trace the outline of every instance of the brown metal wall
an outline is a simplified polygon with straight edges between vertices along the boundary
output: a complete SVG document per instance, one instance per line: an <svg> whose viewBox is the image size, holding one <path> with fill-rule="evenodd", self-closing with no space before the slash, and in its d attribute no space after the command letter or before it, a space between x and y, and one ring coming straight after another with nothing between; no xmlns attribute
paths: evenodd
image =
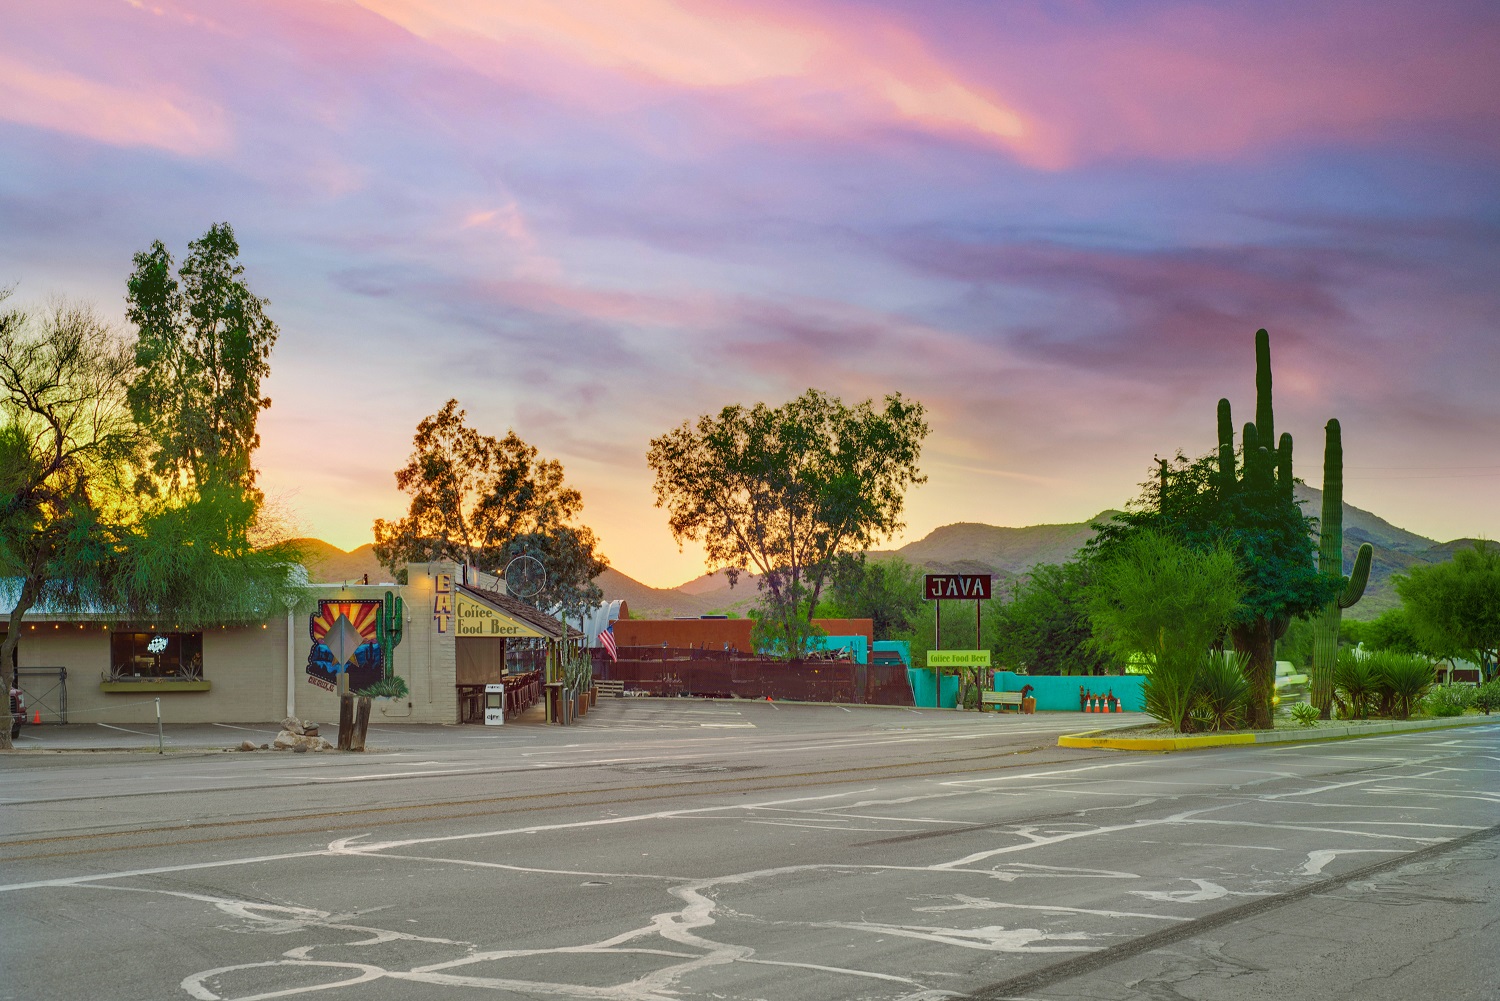
<svg viewBox="0 0 1500 1001"><path fill-rule="evenodd" d="M674 620L620 619L612 623L618 647L660 647L722 651L726 649L746 654L755 653L750 637L753 621L748 619L686 619ZM873 646L873 619L815 619L813 623L831 636L864 635Z"/></svg>
<svg viewBox="0 0 1500 1001"><path fill-rule="evenodd" d="M863 665L845 661L818 660L785 662L721 651L695 649L619 648L619 660L612 663L602 651L595 651L595 679L625 682L625 689L655 696L685 695L821 702L836 702L910 706L914 704L904 665L871 664Z"/></svg>

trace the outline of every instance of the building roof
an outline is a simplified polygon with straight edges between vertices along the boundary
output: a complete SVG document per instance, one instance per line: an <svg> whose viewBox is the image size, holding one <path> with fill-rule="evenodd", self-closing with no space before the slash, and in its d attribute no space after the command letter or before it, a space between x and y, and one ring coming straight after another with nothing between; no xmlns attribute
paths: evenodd
<svg viewBox="0 0 1500 1001"><path fill-rule="evenodd" d="M560 638L565 634L570 637L579 637L583 635L579 630L566 626L555 618L517 599L498 591L473 585L455 584L457 589L491 605L497 610L554 639Z"/></svg>

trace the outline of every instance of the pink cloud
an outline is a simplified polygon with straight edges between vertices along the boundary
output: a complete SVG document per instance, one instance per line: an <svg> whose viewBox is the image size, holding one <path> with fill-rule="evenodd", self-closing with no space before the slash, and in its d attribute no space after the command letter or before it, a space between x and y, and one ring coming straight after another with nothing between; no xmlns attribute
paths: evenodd
<svg viewBox="0 0 1500 1001"><path fill-rule="evenodd" d="M231 132L221 109L202 100L141 87L126 87L88 78L73 72L39 68L12 56L0 55L0 119L79 136L114 146L147 146L186 156L210 155L225 150L231 144Z"/></svg>

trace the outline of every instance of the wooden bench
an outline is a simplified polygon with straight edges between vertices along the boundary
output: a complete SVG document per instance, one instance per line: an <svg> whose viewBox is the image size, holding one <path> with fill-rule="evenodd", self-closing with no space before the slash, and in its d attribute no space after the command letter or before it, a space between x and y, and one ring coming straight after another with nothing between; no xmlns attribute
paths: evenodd
<svg viewBox="0 0 1500 1001"><path fill-rule="evenodd" d="M1019 691L981 691L981 711L988 707L993 706L997 707L997 711L1002 708L1008 706L1019 712L1022 708L1023 702L1023 694Z"/></svg>
<svg viewBox="0 0 1500 1001"><path fill-rule="evenodd" d="M624 693L624 681L617 681L599 680L595 682L600 697L623 697Z"/></svg>

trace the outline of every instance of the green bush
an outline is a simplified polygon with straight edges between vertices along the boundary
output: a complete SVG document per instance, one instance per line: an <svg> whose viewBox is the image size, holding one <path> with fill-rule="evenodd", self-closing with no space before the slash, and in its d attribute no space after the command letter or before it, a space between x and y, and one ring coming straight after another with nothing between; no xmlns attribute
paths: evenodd
<svg viewBox="0 0 1500 1001"><path fill-rule="evenodd" d="M1317 707L1309 703L1294 703L1290 708L1290 714L1302 725L1306 727L1315 726L1319 720L1320 714Z"/></svg>
<svg viewBox="0 0 1500 1001"><path fill-rule="evenodd" d="M399 699L406 698L409 693L407 684L402 677L394 675L353 693L359 697L379 697Z"/></svg>
<svg viewBox="0 0 1500 1001"><path fill-rule="evenodd" d="M1196 695L1192 714L1195 720L1203 721L1205 729L1231 730L1240 728L1244 724L1249 685L1244 672L1248 659L1248 654L1236 653L1219 654L1210 653L1199 664L1196 676Z"/></svg>
<svg viewBox="0 0 1500 1001"><path fill-rule="evenodd" d="M1475 689L1465 685L1447 685L1435 687L1422 701L1421 708L1426 714L1435 717L1453 717L1463 715L1475 700Z"/></svg>
<svg viewBox="0 0 1500 1001"><path fill-rule="evenodd" d="M1435 672L1431 661L1419 655L1403 654L1390 651L1380 651L1370 657L1380 678L1380 687L1390 694L1392 715L1399 719L1409 718L1412 709L1435 684Z"/></svg>
<svg viewBox="0 0 1500 1001"><path fill-rule="evenodd" d="M1335 689L1343 697L1350 717L1356 719L1366 719L1370 701L1377 695L1381 682L1381 677L1371 657L1359 657L1353 650L1340 650L1334 676Z"/></svg>
<svg viewBox="0 0 1500 1001"><path fill-rule="evenodd" d="M1473 703L1475 707L1488 716L1493 711L1500 708L1500 678L1485 683L1473 690Z"/></svg>
<svg viewBox="0 0 1500 1001"><path fill-rule="evenodd" d="M1194 656L1175 651L1160 653L1153 657L1143 688L1144 708L1146 713L1178 732L1191 732L1194 728L1190 712L1193 707L1199 663L1203 655Z"/></svg>

